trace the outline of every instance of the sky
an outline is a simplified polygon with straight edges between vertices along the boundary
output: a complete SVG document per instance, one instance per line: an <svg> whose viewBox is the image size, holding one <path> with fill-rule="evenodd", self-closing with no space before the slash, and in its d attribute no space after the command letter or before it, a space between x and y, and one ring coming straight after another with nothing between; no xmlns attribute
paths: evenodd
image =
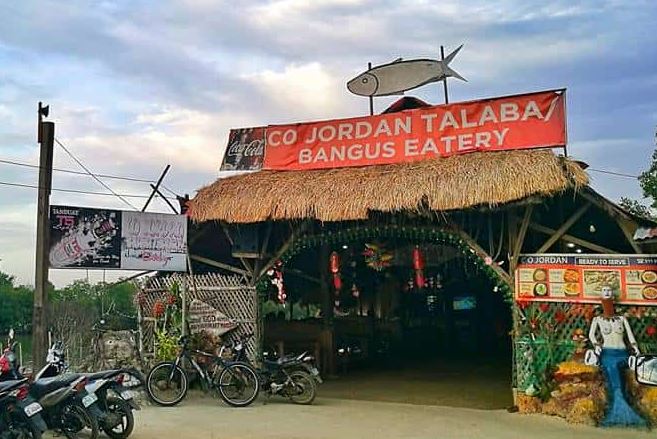
<svg viewBox="0 0 657 439"><path fill-rule="evenodd" d="M657 2L650 0L621 1L611 0L574 1L478 0L463 1L281 0L271 1L169 0L64 1L0 2L0 159L37 164L36 110L39 100L49 105L58 140L95 173L155 180L168 163L172 167L163 184L174 193L193 195L198 188L215 181L230 128L365 115L368 111L367 99L350 94L344 85L370 62L381 65L397 58L438 58L440 44L448 51L465 44L452 65L469 82L449 81L451 102L567 87L569 154L588 163L594 169L636 175L649 166L657 122ZM19 283L33 285L37 190L0 184L0 270L14 275ZM642 198L637 180L591 171L592 186L613 201L623 196ZM117 197L53 192L51 204L132 209ZM87 176L54 172L53 187L107 193L105 188ZM35 169L0 163L0 182L36 185L39 177ZM77 278L102 279L103 273L74 270L50 270L50 280L60 287ZM116 193L148 196L148 183L103 179ZM442 84L431 84L408 93L434 104L442 103ZM57 144L54 155L54 167L82 171ZM155 200L148 211L169 212L163 200ZM374 109L382 112L392 99L377 98ZM140 209L146 198L129 197L129 203ZM107 280L130 273L107 272Z"/></svg>

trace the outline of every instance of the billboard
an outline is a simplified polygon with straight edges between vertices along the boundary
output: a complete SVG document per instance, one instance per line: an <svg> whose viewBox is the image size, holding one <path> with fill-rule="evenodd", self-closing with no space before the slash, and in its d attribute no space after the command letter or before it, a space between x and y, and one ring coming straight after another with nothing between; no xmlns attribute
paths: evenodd
<svg viewBox="0 0 657 439"><path fill-rule="evenodd" d="M515 276L516 284L515 294L518 301L545 301L599 303L601 299L602 286L609 286L614 292L618 303L640 305L657 305L657 257L652 255L550 254L539 254L537 255L521 255Z"/></svg>
<svg viewBox="0 0 657 439"><path fill-rule="evenodd" d="M230 132L227 146L220 169L222 171L256 171L262 168L264 156L265 132L265 127L256 127L254 128L232 129Z"/></svg>
<svg viewBox="0 0 657 439"><path fill-rule="evenodd" d="M401 112L355 118L272 126L266 128L264 169L285 170L322 169L415 161L478 151L495 151L566 146L567 141L565 107L565 90L555 90L520 95L435 106Z"/></svg>
<svg viewBox="0 0 657 439"><path fill-rule="evenodd" d="M138 270L187 271L187 218L183 215L176 215L66 206L50 206L49 268L115 269Z"/></svg>

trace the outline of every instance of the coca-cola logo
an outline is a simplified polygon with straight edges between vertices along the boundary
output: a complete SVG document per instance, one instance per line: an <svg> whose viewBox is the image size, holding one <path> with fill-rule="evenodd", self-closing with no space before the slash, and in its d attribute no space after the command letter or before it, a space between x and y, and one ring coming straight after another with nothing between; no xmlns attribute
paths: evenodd
<svg viewBox="0 0 657 439"><path fill-rule="evenodd" d="M256 139L251 141L250 143L240 143L238 141L228 146L227 155L232 157L235 156L251 157L252 156L259 156L263 155L264 149L264 140L260 139Z"/></svg>

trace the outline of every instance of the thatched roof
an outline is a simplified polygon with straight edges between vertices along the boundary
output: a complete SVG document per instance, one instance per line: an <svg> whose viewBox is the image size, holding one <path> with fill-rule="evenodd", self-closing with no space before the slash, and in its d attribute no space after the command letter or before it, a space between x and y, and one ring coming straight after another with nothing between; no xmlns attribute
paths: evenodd
<svg viewBox="0 0 657 439"><path fill-rule="evenodd" d="M221 179L201 189L190 203L189 215L195 221L219 220L234 223L248 223L272 220L313 218L322 221L337 221L367 219L369 211L384 211L417 210L421 205L437 211L455 210L484 205L492 207L536 195L543 196L587 185L588 177L578 164L568 159L556 156L551 150L533 150L527 151L481 152L409 163L304 171L262 171Z"/></svg>

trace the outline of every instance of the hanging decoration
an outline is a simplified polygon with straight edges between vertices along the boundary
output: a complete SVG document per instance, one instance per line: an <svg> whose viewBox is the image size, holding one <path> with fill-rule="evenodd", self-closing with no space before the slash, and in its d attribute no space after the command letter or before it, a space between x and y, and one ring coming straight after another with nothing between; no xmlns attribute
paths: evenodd
<svg viewBox="0 0 657 439"><path fill-rule="evenodd" d="M335 250L330 254L329 261L329 269L332 275L333 279L333 283L335 298L334 303L336 310L340 305L340 292L342 288L342 281L340 271L340 259L339 255Z"/></svg>
<svg viewBox="0 0 657 439"><path fill-rule="evenodd" d="M412 257L413 268L415 272L415 283L418 289L423 289L426 285L426 280L424 276L424 259L422 254L418 245L413 248Z"/></svg>
<svg viewBox="0 0 657 439"><path fill-rule="evenodd" d="M385 249L385 247L379 244L365 244L365 249L362 254L365 258L366 265L376 271L380 272L391 266L394 255Z"/></svg>
<svg viewBox="0 0 657 439"><path fill-rule="evenodd" d="M468 262L472 263L476 269L495 281L499 292L510 305L514 302L512 287L508 282L501 278L494 268L495 264L487 265L477 254L472 252L468 244L459 236L451 231L419 226L382 225L371 227L356 227L338 230L329 230L320 234L303 236L296 240L288 250L281 257L283 263L287 263L299 253L307 248L314 248L321 244L342 245L346 242L351 242L390 237L402 237L408 239L451 246L460 252ZM369 268L375 269L381 265L383 266L380 271L391 265L392 255L390 255L387 263L371 265L367 262L378 260L375 249L366 247L363 255ZM377 245L377 249L381 248Z"/></svg>
<svg viewBox="0 0 657 439"><path fill-rule="evenodd" d="M283 264L281 260L278 260L271 269L267 271L267 275L269 276L271 284L277 287L277 299L281 304L285 304L287 296L284 286L282 267Z"/></svg>
<svg viewBox="0 0 657 439"><path fill-rule="evenodd" d="M351 289L351 291L352 297L358 299L360 296L360 292L356 284L354 283L353 282Z"/></svg>

